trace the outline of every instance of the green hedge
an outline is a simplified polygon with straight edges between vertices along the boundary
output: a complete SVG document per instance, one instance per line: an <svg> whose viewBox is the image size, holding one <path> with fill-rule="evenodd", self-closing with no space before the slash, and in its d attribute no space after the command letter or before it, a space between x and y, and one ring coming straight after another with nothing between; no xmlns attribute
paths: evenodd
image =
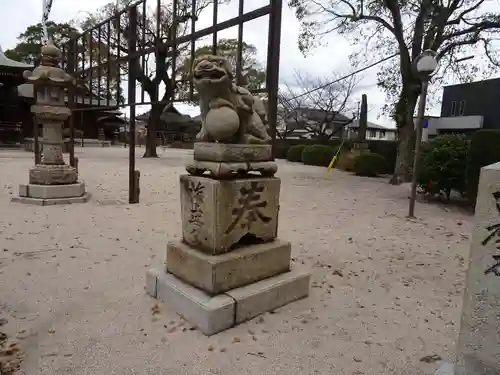
<svg viewBox="0 0 500 375"><path fill-rule="evenodd" d="M398 141L383 141L367 141L369 148L371 152L383 156L385 160L384 169L381 173L386 174L392 174L394 171L396 163L398 148Z"/></svg>
<svg viewBox="0 0 500 375"><path fill-rule="evenodd" d="M500 161L500 130L477 130L471 138L467 160L467 164L465 173L466 191L467 199L471 205L475 205L479 183L480 171L482 167L495 163Z"/></svg>
<svg viewBox="0 0 500 375"><path fill-rule="evenodd" d="M465 187L465 177L466 163L469 146L468 140L465 136L457 134L448 134L439 136L422 145L420 156L420 160L417 179L419 185L425 194L435 196L443 194L449 199L452 191L456 191L463 195Z"/></svg>
<svg viewBox="0 0 500 375"><path fill-rule="evenodd" d="M311 145L304 148L301 155L302 162L307 165L311 165L318 166L327 167L330 163L337 149L327 145Z"/></svg>
<svg viewBox="0 0 500 375"><path fill-rule="evenodd" d="M286 159L291 162L301 162L302 160L302 152L305 148L307 146L303 145L295 145L290 147L287 151L286 155Z"/></svg>
<svg viewBox="0 0 500 375"><path fill-rule="evenodd" d="M381 155L374 153L363 153L357 157L354 161L354 173L360 176L375 177L379 175L379 174L383 174L386 169L386 162L385 158Z"/></svg>
<svg viewBox="0 0 500 375"><path fill-rule="evenodd" d="M335 138L325 142L321 142L317 140L311 139L276 139L273 145L273 149L274 157L278 159L286 159L288 151L292 146L299 145L308 146L313 145L322 144L330 146L334 148L338 147L342 143L342 139ZM350 140L346 140L342 148L344 150L349 150L352 144Z"/></svg>
<svg viewBox="0 0 500 375"><path fill-rule="evenodd" d="M395 167L397 155L398 141L368 140L367 143L371 152L381 155L386 159L385 170L381 173L388 174L393 173ZM306 145L306 146L318 144L320 143L316 140L300 139L277 139L274 144L274 151L275 158L287 158L287 153L290 147L297 145ZM333 147L335 149L341 145L342 141L341 139L335 138L323 144ZM342 153L349 151L353 145L353 141L346 139L342 147Z"/></svg>

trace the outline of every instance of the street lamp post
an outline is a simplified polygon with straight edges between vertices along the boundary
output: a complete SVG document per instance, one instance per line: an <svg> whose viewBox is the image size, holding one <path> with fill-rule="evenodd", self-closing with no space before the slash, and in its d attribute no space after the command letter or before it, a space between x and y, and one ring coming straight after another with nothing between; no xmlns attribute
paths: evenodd
<svg viewBox="0 0 500 375"><path fill-rule="evenodd" d="M422 130L425 113L428 85L430 79L437 69L438 65L438 62L436 58L436 52L429 50L425 50L417 57L414 63L414 67L421 81L421 92L418 109L416 129L416 137L414 155L412 177L411 191L409 209L409 217L414 218L414 214L417 185L417 177L422 135Z"/></svg>

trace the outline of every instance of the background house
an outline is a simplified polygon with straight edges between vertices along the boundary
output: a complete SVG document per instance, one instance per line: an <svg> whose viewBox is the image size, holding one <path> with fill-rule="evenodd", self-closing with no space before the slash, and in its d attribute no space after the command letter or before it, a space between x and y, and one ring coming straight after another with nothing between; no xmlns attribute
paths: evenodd
<svg viewBox="0 0 500 375"><path fill-rule="evenodd" d="M293 139L303 139L326 138L336 137L341 138L347 135L347 125L351 123L353 119L339 113L314 108L300 107L288 111L280 105L278 107L277 131L282 138Z"/></svg>
<svg viewBox="0 0 500 375"><path fill-rule="evenodd" d="M382 140L391 141L396 140L397 136L397 130L394 128L388 128L368 121L366 133L366 140ZM347 132L347 138L354 140L358 137L359 120L355 120L353 123L348 125Z"/></svg>
<svg viewBox="0 0 500 375"><path fill-rule="evenodd" d="M21 142L24 134L33 129L30 109L19 96L16 87L26 81L22 75L25 70L30 70L34 67L32 65L19 62L12 60L6 57L0 46L0 144L15 144Z"/></svg>
<svg viewBox="0 0 500 375"><path fill-rule="evenodd" d="M171 104L168 104L164 109L160 117L160 123L156 127L158 143L163 145L177 141L192 141L201 128L201 116L192 117L181 113ZM144 113L136 116L136 127L138 123L144 124L146 130L150 115L150 110Z"/></svg>

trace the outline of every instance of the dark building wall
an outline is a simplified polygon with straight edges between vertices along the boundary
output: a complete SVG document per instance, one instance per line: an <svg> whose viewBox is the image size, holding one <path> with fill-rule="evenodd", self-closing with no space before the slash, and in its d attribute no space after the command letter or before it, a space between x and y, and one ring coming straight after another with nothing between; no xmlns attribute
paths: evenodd
<svg viewBox="0 0 500 375"><path fill-rule="evenodd" d="M16 87L20 83L15 81L16 85L4 85L0 91L0 128L2 123L21 123L21 128L16 135L16 142L20 142L25 138L32 138L34 135L34 120L30 108L34 102L33 99L18 96ZM111 127L105 127L96 120L104 115L102 111L98 111L87 107L86 110L79 110L73 111L74 123L75 129L83 130L84 138L98 139L99 127L104 127L105 133L107 139L112 139L115 128ZM6 132L4 131L0 133L0 143L5 140ZM80 109L83 105L77 104L77 108ZM69 127L69 121L64 125ZM12 138L11 131L8 138ZM39 135L43 134L40 129Z"/></svg>
<svg viewBox="0 0 500 375"><path fill-rule="evenodd" d="M483 128L500 128L500 107L498 99L500 96L500 78L488 80L444 87L441 110L441 117L466 116L479 115L484 117L483 124Z"/></svg>

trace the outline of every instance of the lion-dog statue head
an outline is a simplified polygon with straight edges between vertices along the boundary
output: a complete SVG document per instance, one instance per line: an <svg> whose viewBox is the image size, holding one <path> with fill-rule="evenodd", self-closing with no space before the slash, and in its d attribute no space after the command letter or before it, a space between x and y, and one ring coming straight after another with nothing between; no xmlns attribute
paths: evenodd
<svg viewBox="0 0 500 375"><path fill-rule="evenodd" d="M232 68L228 61L223 56L209 55L204 55L197 58L193 63L192 72L194 85L196 86L199 91L210 87L215 88L215 86L219 86L219 88L226 87L231 87L233 76Z"/></svg>

